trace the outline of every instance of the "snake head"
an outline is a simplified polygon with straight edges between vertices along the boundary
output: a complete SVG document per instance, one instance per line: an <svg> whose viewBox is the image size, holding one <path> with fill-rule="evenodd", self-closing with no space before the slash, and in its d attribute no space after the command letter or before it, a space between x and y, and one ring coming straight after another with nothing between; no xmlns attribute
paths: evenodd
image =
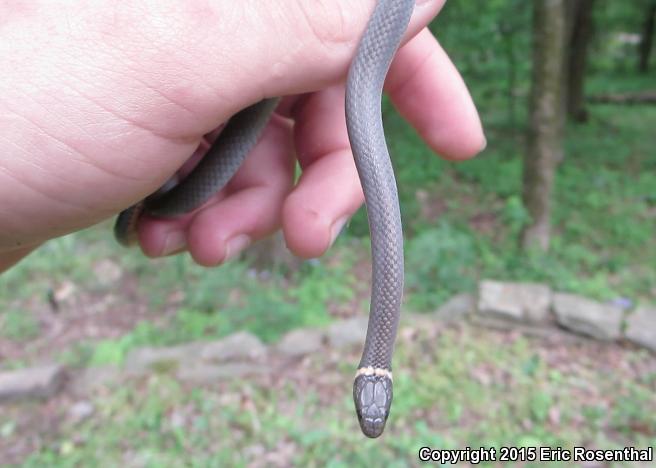
<svg viewBox="0 0 656 468"><path fill-rule="evenodd" d="M368 437L373 438L379 437L383 432L387 418L389 414L392 401L392 382L391 375L388 371L386 376L375 373L359 373L356 377L354 382L353 393L356 411L362 432Z"/></svg>

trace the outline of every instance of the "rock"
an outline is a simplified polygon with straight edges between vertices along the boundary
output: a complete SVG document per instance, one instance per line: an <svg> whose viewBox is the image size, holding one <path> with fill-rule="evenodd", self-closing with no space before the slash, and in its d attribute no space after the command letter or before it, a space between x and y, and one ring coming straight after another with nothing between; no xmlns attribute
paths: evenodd
<svg viewBox="0 0 656 468"><path fill-rule="evenodd" d="M627 328L625 332L626 338L635 343L656 352L656 307L648 307L641 304L627 319Z"/></svg>
<svg viewBox="0 0 656 468"><path fill-rule="evenodd" d="M69 308L75 304L78 294L77 286L73 282L66 280L54 289L50 289L48 292L48 300L52 310L56 312L63 308Z"/></svg>
<svg viewBox="0 0 656 468"><path fill-rule="evenodd" d="M70 388L73 394L80 397L88 395L98 388L116 383L120 381L122 377L120 369L114 366L100 366L96 367L90 367L85 369L77 375L74 375L70 383Z"/></svg>
<svg viewBox="0 0 656 468"><path fill-rule="evenodd" d="M400 334L404 329L404 333L414 335L417 329L427 330L431 328L439 328L439 323L432 314L412 312L405 310L402 312L399 332Z"/></svg>
<svg viewBox="0 0 656 468"><path fill-rule="evenodd" d="M479 326L490 329L508 331L519 330L523 332L525 329L535 330L535 334L540 334L541 327L522 324L492 315L485 315L475 314L470 319L470 323Z"/></svg>
<svg viewBox="0 0 656 468"><path fill-rule="evenodd" d="M64 368L60 365L57 364L5 372L0 372L0 402L13 401L23 399L45 399L55 395L63 387L64 379Z"/></svg>
<svg viewBox="0 0 656 468"><path fill-rule="evenodd" d="M173 410L169 418L169 423L172 429L180 429L184 428L187 419L184 412L180 410Z"/></svg>
<svg viewBox="0 0 656 468"><path fill-rule="evenodd" d="M548 321L552 293L549 287L545 285L532 283L510 283L485 280L480 283L479 287L478 314L524 322L541 323Z"/></svg>
<svg viewBox="0 0 656 468"><path fill-rule="evenodd" d="M169 347L148 347L138 348L130 352L125 359L124 368L129 374L138 375L154 371L163 372L174 372L180 367L189 361L198 360L199 356L199 348L198 343L193 343L184 345Z"/></svg>
<svg viewBox="0 0 656 468"><path fill-rule="evenodd" d="M201 363L191 366L180 367L177 372L177 378L183 381L198 384L213 384L222 381L247 376L268 374L273 371L270 366L260 365L241 362L243 363L230 363L218 365L205 364Z"/></svg>
<svg viewBox="0 0 656 468"><path fill-rule="evenodd" d="M563 329L550 324L542 324L520 323L492 316L473 315L470 319L470 323L476 326L482 327L486 329L521 333L522 335L540 338L548 340L569 343L580 343L589 338L570 333Z"/></svg>
<svg viewBox="0 0 656 468"><path fill-rule="evenodd" d="M200 358L204 361L211 361L215 362L245 360L257 359L266 355L267 351L266 346L255 336L247 332L238 332L216 341L203 343L200 350Z"/></svg>
<svg viewBox="0 0 656 468"><path fill-rule="evenodd" d="M476 300L474 295L470 293L461 293L451 297L448 301L439 307L434 314L437 319L445 321L451 321L459 319L474 311L476 307Z"/></svg>
<svg viewBox="0 0 656 468"><path fill-rule="evenodd" d="M364 343L368 321L368 317L364 316L358 316L345 320L339 321L331 325L327 331L327 338L330 345L336 348L350 346L356 344L364 344Z"/></svg>
<svg viewBox="0 0 656 468"><path fill-rule="evenodd" d="M94 274L97 282L100 286L107 287L115 285L121 278L123 272L120 266L116 263L108 259L103 259L96 263L93 268Z"/></svg>
<svg viewBox="0 0 656 468"><path fill-rule="evenodd" d="M558 323L566 329L604 341L611 341L620 337L623 314L622 309L594 301L584 297L572 294L558 293L554 295L553 307Z"/></svg>
<svg viewBox="0 0 656 468"><path fill-rule="evenodd" d="M76 422L80 422L90 417L94 413L95 409L93 405L88 401L83 400L76 403L72 405L69 409L68 413L70 418Z"/></svg>
<svg viewBox="0 0 656 468"><path fill-rule="evenodd" d="M322 347L324 334L315 329L297 329L286 334L277 345L276 348L279 352L289 357L297 357L319 351Z"/></svg>
<svg viewBox="0 0 656 468"><path fill-rule="evenodd" d="M634 305L633 301L629 298L623 297L619 296L621 297L616 297L611 300L610 304L623 310L628 310L632 309Z"/></svg>
<svg viewBox="0 0 656 468"><path fill-rule="evenodd" d="M196 342L170 347L145 347L136 349L129 353L125 360L124 368L129 374L138 375L154 371L176 373L179 368L194 366L200 362L221 362L251 360L260 358L266 355L266 348L258 338L248 332L238 332L220 340L209 342Z"/></svg>

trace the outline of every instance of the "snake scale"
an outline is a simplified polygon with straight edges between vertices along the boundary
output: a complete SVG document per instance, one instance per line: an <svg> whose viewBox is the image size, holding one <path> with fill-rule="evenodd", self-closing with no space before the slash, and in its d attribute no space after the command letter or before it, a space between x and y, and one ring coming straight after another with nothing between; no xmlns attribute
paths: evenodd
<svg viewBox="0 0 656 468"><path fill-rule="evenodd" d="M413 12L415 0L378 0L361 39L354 59L349 69L346 86L346 120L349 139L365 197L372 247L372 291L369 319L363 354L354 380L353 395L358 419L363 433L372 438L382 435L390 410L393 396L391 364L403 293L403 240L401 220L395 177L386 144L381 115L381 98L384 80ZM130 245L135 239L136 222L142 212L161 217L173 217L190 211L201 205L229 181L257 142L280 98L268 98L245 108L230 119L217 140L194 170L176 186L162 194L158 192L124 211L118 216L114 230L116 238L124 245Z"/></svg>

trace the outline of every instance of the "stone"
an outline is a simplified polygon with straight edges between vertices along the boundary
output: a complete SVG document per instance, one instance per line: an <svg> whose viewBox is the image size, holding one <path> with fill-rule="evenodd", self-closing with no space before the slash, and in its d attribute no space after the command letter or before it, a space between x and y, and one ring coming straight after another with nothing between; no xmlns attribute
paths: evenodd
<svg viewBox="0 0 656 468"><path fill-rule="evenodd" d="M170 427L173 429L183 429L186 423L186 419L185 412L179 409L175 409L170 415L169 420Z"/></svg>
<svg viewBox="0 0 656 468"><path fill-rule="evenodd" d="M63 366L55 364L3 372L0 372L0 402L6 402L24 399L46 399L55 395L63 388L65 374Z"/></svg>
<svg viewBox="0 0 656 468"><path fill-rule="evenodd" d="M47 293L47 298L52 311L55 312L73 307L79 299L79 292L77 286L72 282L67 279L53 289L49 289Z"/></svg>
<svg viewBox="0 0 656 468"><path fill-rule="evenodd" d="M470 319L470 323L486 329L520 333L525 336L540 338L546 340L577 344L589 339L580 335L569 333L565 330L552 324L542 324L520 323L492 316L473 315Z"/></svg>
<svg viewBox="0 0 656 468"><path fill-rule="evenodd" d="M125 359L124 368L128 374L138 375L150 372L176 373L179 368L192 366L199 362L228 362L258 359L266 355L266 348L258 338L248 332L239 332L216 341L206 342L196 342L168 347L143 347L131 351Z"/></svg>
<svg viewBox="0 0 656 468"><path fill-rule="evenodd" d="M639 345L656 352L656 306L651 307L643 305L639 305L637 309L627 317L627 327L625 333L627 339Z"/></svg>
<svg viewBox="0 0 656 468"><path fill-rule="evenodd" d="M193 343L184 345L169 347L143 347L132 350L126 357L124 363L124 369L129 374L138 375L154 371L163 372L173 372L190 360L198 359L199 354L198 343Z"/></svg>
<svg viewBox="0 0 656 468"><path fill-rule="evenodd" d="M416 329L430 329L428 328L439 326L438 322L433 315L425 313L412 312L405 310L402 312L400 324L399 333L401 333L401 330L406 330L404 333L414 334Z"/></svg>
<svg viewBox="0 0 656 468"><path fill-rule="evenodd" d="M623 311L619 308L607 304L603 304L578 295L563 293L554 294L553 308L559 325L569 330L603 341L611 341L620 338L623 315Z"/></svg>
<svg viewBox="0 0 656 468"><path fill-rule="evenodd" d="M250 333L246 332L238 332L216 341L203 343L200 349L200 358L205 361L219 362L258 359L266 355L267 351L266 347L257 337Z"/></svg>
<svg viewBox="0 0 656 468"><path fill-rule="evenodd" d="M262 375L272 372L271 366L240 362L242 363L229 363L217 365L199 363L195 365L182 367L177 370L177 378L182 381L197 384L213 384L218 382L247 376Z"/></svg>
<svg viewBox="0 0 656 468"><path fill-rule="evenodd" d="M69 387L73 394L79 397L85 396L102 387L114 384L121 380L122 376L119 368L114 366L97 366L87 368L76 374L73 374Z"/></svg>
<svg viewBox="0 0 656 468"><path fill-rule="evenodd" d="M319 351L322 347L324 336L319 330L306 328L294 330L286 334L277 345L276 348L280 353L289 357L297 357Z"/></svg>
<svg viewBox="0 0 656 468"><path fill-rule="evenodd" d="M93 269L96 280L99 285L105 287L113 286L121 279L123 272L119 265L111 260L107 259L102 259L94 265Z"/></svg>
<svg viewBox="0 0 656 468"><path fill-rule="evenodd" d="M68 412L69 416L72 420L76 422L80 422L92 416L95 411L94 406L88 401L84 400L75 403L70 407Z"/></svg>
<svg viewBox="0 0 656 468"><path fill-rule="evenodd" d="M479 285L478 313L482 315L495 316L499 318L532 323L543 323L549 320L549 311L552 295L550 288L545 285L533 283L515 283L484 280Z"/></svg>
<svg viewBox="0 0 656 468"><path fill-rule="evenodd" d="M476 300L474 295L470 293L461 293L451 297L451 298L437 309L434 314L437 319L448 322L457 320L474 311L476 307Z"/></svg>
<svg viewBox="0 0 656 468"><path fill-rule="evenodd" d="M363 345L365 340L368 321L368 317L364 316L359 316L333 323L327 330L327 338L330 345L336 348L345 347L357 344Z"/></svg>

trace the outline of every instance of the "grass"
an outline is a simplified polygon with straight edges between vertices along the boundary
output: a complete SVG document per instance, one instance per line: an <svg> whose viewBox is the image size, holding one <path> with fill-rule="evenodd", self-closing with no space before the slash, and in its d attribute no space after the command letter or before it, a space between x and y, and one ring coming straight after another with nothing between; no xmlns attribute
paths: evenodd
<svg viewBox="0 0 656 468"><path fill-rule="evenodd" d="M300 377L271 381L249 380L188 389L163 373L100 393L93 401L98 415L78 425L69 425L41 450L28 458L23 466L72 466L96 464L103 466L179 466L182 460L188 466L246 466L252 463L281 463L287 466L370 466L375 463L390 466L416 465L419 447L443 448L520 446L585 447L621 447L628 445L643 448L656 444L656 400L653 395L654 373L630 380L621 372L608 374L599 357L608 358L608 353L591 348L577 360L577 364L548 362L549 354L536 350L534 341L466 328L436 328L414 324L413 332L399 342L397 361L400 370L395 376L395 394L404 396L395 400L392 420L383 439L373 441L359 437L349 390L355 353L335 357L315 356ZM636 365L649 359L647 353L627 351L623 357ZM319 369L334 369L330 376L320 377Z"/></svg>
<svg viewBox="0 0 656 468"><path fill-rule="evenodd" d="M516 240L518 232L528 219L519 198L521 175L521 147L515 135L502 132L488 132L489 148L474 160L458 164L448 163L432 156L409 128L394 115L388 116L388 127L403 136L392 140L408 239L409 262L414 248L428 252L425 245L443 245L439 227L430 226L418 215L421 210L415 194L419 187L433 194L430 203L445 203L448 208L440 217L442 224L451 227L451 242L461 242L460 255L441 256L440 269L457 271L463 250L473 251L475 260L467 262L472 271L464 276L460 288L468 289L476 277L490 276L498 278L548 282L555 288L603 299L620 296L640 300L653 301L656 296L652 287L656 278L656 248L644 248L655 243L656 221L653 213L656 196L656 158L654 154L656 140L646 127L656 122L656 110L652 107L618 108L609 106L595 106L593 119L588 125L571 127L567 135L565 160L558 170L553 217L552 249L548 255L519 251ZM410 274L408 290L432 289L435 277L420 275L428 284ZM480 214L489 216L492 226L488 232L477 229L473 220ZM414 264L411 271L419 271Z"/></svg>
<svg viewBox="0 0 656 468"><path fill-rule="evenodd" d="M39 335L39 324L29 312L17 310L9 310L3 314L0 326L0 335L13 341L28 340L34 338Z"/></svg>
<svg viewBox="0 0 656 468"><path fill-rule="evenodd" d="M263 460L308 466L413 465L419 447L538 446L643 447L656 445L656 376L647 353L620 347L571 346L560 357L551 345L463 328L437 330L428 327L400 340L396 360L395 393L404 397L395 400L393 422L382 442L361 439L348 394L355 354L315 357L301 375L267 382L254 380L221 383L214 387L187 388L163 373L94 395L95 415L84 423L65 423L28 457L23 466L180 466L243 466ZM626 298L634 302L656 302L656 165L656 107L593 106L588 124L568 126L565 160L558 169L553 214L553 236L550 254L520 251L516 237L528 219L520 199L523 144L524 98L528 89L525 64L521 64L515 122L510 122L502 78L504 69L493 56L472 48L467 56L455 54L478 101L488 140L488 149L474 160L455 165L432 155L408 125L393 112L386 112L385 123L398 180L406 239L406 309L429 312L458 292L474 290L479 278L545 282L555 289L603 299ZM29 361L32 347L44 334L38 314L67 314L49 310L48 299L66 284L72 284L84 310L106 300L124 316L146 309L120 336L109 333L101 339L73 342L56 352L56 358L72 367L120 364L131 349L215 338L246 329L270 344L294 328L326 325L334 316L366 312L367 305L364 267L368 248L366 217L361 209L326 258L304 263L299 270L258 272L245 262L235 262L218 269L201 269L184 256L151 261L114 245L109 223L50 242L0 278L0 337L10 343L24 345L24 357L4 360L2 367L19 367ZM593 93L646 89L654 85L646 79L596 70L587 87ZM0 443L28 436L11 416L0 425ZM101 261L110 259L123 274L116 282L104 282L97 273ZM625 369L640 365L648 370L627 375ZM621 355L613 367L603 359L617 358L615 351Z"/></svg>

